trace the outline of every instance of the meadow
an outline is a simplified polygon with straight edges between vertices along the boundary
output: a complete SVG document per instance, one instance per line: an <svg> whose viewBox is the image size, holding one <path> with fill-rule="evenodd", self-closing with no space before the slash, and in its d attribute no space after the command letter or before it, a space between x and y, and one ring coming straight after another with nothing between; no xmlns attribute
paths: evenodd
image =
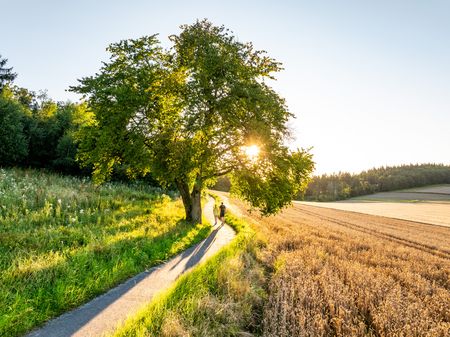
<svg viewBox="0 0 450 337"><path fill-rule="evenodd" d="M116 285L131 276L174 255L207 236L210 231L210 224L192 226L183 221L184 211L181 201L165 194L159 189L140 184L107 183L97 188L89 179L63 176L33 170L11 169L0 169L0 336L17 336L68 310L78 306Z"/></svg>

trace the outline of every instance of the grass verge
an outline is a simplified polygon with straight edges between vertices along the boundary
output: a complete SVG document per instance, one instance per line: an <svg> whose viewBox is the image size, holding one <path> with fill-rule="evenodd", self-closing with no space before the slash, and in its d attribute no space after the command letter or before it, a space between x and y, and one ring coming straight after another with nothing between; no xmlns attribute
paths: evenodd
<svg viewBox="0 0 450 337"><path fill-rule="evenodd" d="M130 185L109 183L97 188L89 180L63 176L32 170L0 169L0 336L16 336L32 329L49 319L86 302L132 276L182 251L206 237L210 232L210 224L192 226L182 220L184 214L181 202L163 194L160 190L139 184Z"/></svg>
<svg viewBox="0 0 450 337"><path fill-rule="evenodd" d="M134 317L126 322L113 336L117 337L134 336L160 336L164 337L187 336L248 336L259 332L263 304L266 297L264 271L258 260L258 251L262 244L248 224L228 214L226 222L235 228L237 235L231 243L210 259L179 279L170 289L156 298L146 307Z"/></svg>

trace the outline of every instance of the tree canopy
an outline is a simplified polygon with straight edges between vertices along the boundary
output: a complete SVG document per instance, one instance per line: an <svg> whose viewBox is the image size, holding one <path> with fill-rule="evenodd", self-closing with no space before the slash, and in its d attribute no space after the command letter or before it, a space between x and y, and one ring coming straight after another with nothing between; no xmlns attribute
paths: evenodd
<svg viewBox="0 0 450 337"><path fill-rule="evenodd" d="M286 144L289 134L287 122L293 115L288 111L285 101L265 81L282 69L280 63L267 56L264 51L255 50L252 44L239 42L230 31L205 20L181 27L181 34L170 36L173 47L164 51L155 35L113 43L108 47L111 57L94 76L82 78L71 90L85 95L89 107L95 116L92 124L84 129L84 140L80 145L79 160L94 167L94 177L98 183L108 178L116 164L126 165L129 176L152 174L162 185L175 185L179 190L185 207L187 219L196 222L201 220L200 196L203 189L214 183L218 176L230 174L236 182L234 192L265 214L271 214L288 204L304 185L313 168L312 156L305 150L290 151ZM245 155L244 146L255 145L260 151L258 156L251 158Z"/></svg>

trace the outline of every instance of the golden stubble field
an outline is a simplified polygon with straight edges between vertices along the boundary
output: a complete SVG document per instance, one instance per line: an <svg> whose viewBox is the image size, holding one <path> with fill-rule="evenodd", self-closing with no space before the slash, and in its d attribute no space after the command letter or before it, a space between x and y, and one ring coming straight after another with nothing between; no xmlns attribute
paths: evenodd
<svg viewBox="0 0 450 337"><path fill-rule="evenodd" d="M429 186L399 191L385 192L359 197L337 202L294 202L300 204L337 209L395 218L421 222L450 227L450 185L438 185L436 186Z"/></svg>
<svg viewBox="0 0 450 337"><path fill-rule="evenodd" d="M275 217L263 218L245 211L245 205L235 200L231 200L266 239L268 244L261 254L269 269L268 296L263 315L263 336L450 336L450 228L337 210L300 205L295 205Z"/></svg>

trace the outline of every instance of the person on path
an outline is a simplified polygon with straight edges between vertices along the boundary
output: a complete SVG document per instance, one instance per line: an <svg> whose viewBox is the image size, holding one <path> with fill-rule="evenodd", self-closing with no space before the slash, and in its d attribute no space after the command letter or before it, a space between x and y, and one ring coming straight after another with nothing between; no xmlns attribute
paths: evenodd
<svg viewBox="0 0 450 337"><path fill-rule="evenodd" d="M219 217L219 208L216 203L215 205L214 203L213 212L215 220L214 227L217 223L217 221Z"/></svg>
<svg viewBox="0 0 450 337"><path fill-rule="evenodd" d="M219 208L220 208L220 219L222 223L220 224L223 225L224 225L225 221L224 220L226 210L226 206L222 202Z"/></svg>

